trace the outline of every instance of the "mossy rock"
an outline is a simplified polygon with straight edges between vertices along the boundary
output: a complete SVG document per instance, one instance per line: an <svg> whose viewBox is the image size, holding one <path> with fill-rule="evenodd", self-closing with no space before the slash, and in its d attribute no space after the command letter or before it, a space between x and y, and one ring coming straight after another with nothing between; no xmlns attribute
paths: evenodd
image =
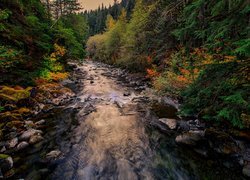
<svg viewBox="0 0 250 180"><path fill-rule="evenodd" d="M7 112L1 113L0 114L0 123L7 122L15 120L22 119L22 116L19 114L8 111Z"/></svg>
<svg viewBox="0 0 250 180"><path fill-rule="evenodd" d="M22 116L26 116L32 113L30 109L23 107L17 110L13 111L14 113L19 114Z"/></svg>
<svg viewBox="0 0 250 180"><path fill-rule="evenodd" d="M17 89L5 86L0 90L0 98L7 101L12 101L16 102L22 99L26 99L26 98L30 97L30 90L32 89L31 87L24 89Z"/></svg>
<svg viewBox="0 0 250 180"><path fill-rule="evenodd" d="M17 100L13 97L2 93L0 93L0 100L3 100L9 102L14 102Z"/></svg>
<svg viewBox="0 0 250 180"><path fill-rule="evenodd" d="M6 127L11 128L13 127L18 128L22 127L24 124L22 121L15 120L17 121L8 122L6 125Z"/></svg>
<svg viewBox="0 0 250 180"><path fill-rule="evenodd" d="M9 157L11 156L4 154L0 154L0 160L3 160L8 158Z"/></svg>

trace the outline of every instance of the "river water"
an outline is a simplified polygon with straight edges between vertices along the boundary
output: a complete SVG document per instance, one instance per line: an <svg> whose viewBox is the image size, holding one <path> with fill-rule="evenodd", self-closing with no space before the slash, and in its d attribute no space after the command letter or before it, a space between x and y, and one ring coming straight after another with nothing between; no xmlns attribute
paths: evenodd
<svg viewBox="0 0 250 180"><path fill-rule="evenodd" d="M16 158L20 158L17 170L17 178L34 179L80 179L93 180L97 179L104 180L109 179L113 180L168 179L242 179L238 172L233 172L220 164L217 160L206 159L197 155L185 148L177 145L174 140L175 136L175 132L166 133L159 130L150 125L150 120L157 119L157 111L160 109L152 109L143 94L134 90L130 87L124 86L122 82L117 80L117 78L108 74L114 70L107 66L103 66L99 64L88 62L78 67L78 71L82 72L81 82L83 85L75 100L63 107L56 107L48 113L38 118L46 120L47 126L45 134L45 141L37 144L35 148L29 149L24 153L18 154ZM59 149L64 155L54 162L48 163L41 160L49 151ZM173 117L173 112L171 109L169 116ZM168 117L168 110L166 108L166 117Z"/></svg>

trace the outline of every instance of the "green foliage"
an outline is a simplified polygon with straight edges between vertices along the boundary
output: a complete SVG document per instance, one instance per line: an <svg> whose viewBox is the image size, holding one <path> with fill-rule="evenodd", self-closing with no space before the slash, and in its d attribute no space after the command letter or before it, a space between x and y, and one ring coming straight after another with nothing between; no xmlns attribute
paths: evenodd
<svg viewBox="0 0 250 180"><path fill-rule="evenodd" d="M68 51L67 52L67 56L71 58L78 59L82 59L85 55L84 47L86 42L88 29L87 23L85 19L82 15L70 14L70 15L62 17L61 19L54 28L55 32L55 36L58 41L58 43L66 47Z"/></svg>
<svg viewBox="0 0 250 180"><path fill-rule="evenodd" d="M103 5L97 9L96 10L86 11L83 14L86 18L88 22L89 28L89 35L92 36L96 34L104 32L107 27L106 24L106 18L107 20L110 15L114 20L117 20L121 13L124 8L127 13L125 18L130 19L135 3L136 0L121 0L120 3L116 3L112 5L114 6L104 7Z"/></svg>
<svg viewBox="0 0 250 180"><path fill-rule="evenodd" d="M131 17L131 21L127 22L127 13L124 8L121 13L116 22L110 15L106 21L106 32L101 35L97 35L90 38L87 44L87 49L88 53L91 57L95 59L125 67L133 71L145 71L145 69L148 65L147 60L146 60L149 52L148 49L145 49L144 44L148 47L148 41L146 33L143 32L147 27L149 20L149 16L151 12L155 9L155 6L144 5L142 0L138 0L136 3L135 8Z"/></svg>
<svg viewBox="0 0 250 180"><path fill-rule="evenodd" d="M29 1L23 0L16 0L10 1L6 0L2 0L0 4L0 64L0 82L3 83L8 84L12 83L26 86L32 84L33 80L40 76L43 77L47 77L49 72L56 72L63 69L63 64L53 63L47 59L54 50L54 43L67 47L67 55L60 57L60 61L64 63L66 58L82 59L85 56L84 47L86 41L88 28L85 18L80 15L69 13L58 20L52 20L46 11L45 7L40 0L33 0ZM16 82L12 82L14 78Z"/></svg>
<svg viewBox="0 0 250 180"><path fill-rule="evenodd" d="M20 52L14 49L9 48L11 47L1 46L0 44L0 70L4 71L5 70L15 65L16 62L17 64L17 59L20 55Z"/></svg>
<svg viewBox="0 0 250 180"><path fill-rule="evenodd" d="M0 106L0 112L4 111L4 107Z"/></svg>
<svg viewBox="0 0 250 180"><path fill-rule="evenodd" d="M243 123L242 116L244 114L249 114L250 107L248 103L249 101L249 85L247 85L247 78L242 71L242 64L238 63L227 63L229 64L212 65L204 70L195 83L183 92L184 102L182 109L182 115L193 115L198 114L205 119L211 120L215 120L217 122L222 122L229 121L233 126L241 128L247 127L247 123Z"/></svg>
<svg viewBox="0 0 250 180"><path fill-rule="evenodd" d="M1 10L0 8L0 32L4 30L6 30L6 28L4 24L2 23L1 22L8 19L11 14L11 13L12 12L7 9Z"/></svg>

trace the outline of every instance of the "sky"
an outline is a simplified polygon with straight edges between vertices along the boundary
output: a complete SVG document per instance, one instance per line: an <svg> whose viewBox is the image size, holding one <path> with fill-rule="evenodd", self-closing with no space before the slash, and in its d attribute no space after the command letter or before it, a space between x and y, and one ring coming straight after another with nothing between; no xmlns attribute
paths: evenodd
<svg viewBox="0 0 250 180"><path fill-rule="evenodd" d="M112 5L114 1L115 0L78 0L81 2L84 9L85 10L97 9L99 5L103 4L102 3L106 6L109 6L110 3Z"/></svg>

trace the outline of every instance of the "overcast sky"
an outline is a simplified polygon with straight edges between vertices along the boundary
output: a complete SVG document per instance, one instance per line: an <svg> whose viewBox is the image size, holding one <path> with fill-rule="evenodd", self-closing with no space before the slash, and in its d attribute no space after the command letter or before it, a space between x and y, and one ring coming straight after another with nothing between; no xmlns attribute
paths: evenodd
<svg viewBox="0 0 250 180"><path fill-rule="evenodd" d="M99 5L103 4L102 3L106 6L109 6L110 3L112 5L114 1L115 0L80 0L80 2L81 2L84 9L85 10L97 9Z"/></svg>

